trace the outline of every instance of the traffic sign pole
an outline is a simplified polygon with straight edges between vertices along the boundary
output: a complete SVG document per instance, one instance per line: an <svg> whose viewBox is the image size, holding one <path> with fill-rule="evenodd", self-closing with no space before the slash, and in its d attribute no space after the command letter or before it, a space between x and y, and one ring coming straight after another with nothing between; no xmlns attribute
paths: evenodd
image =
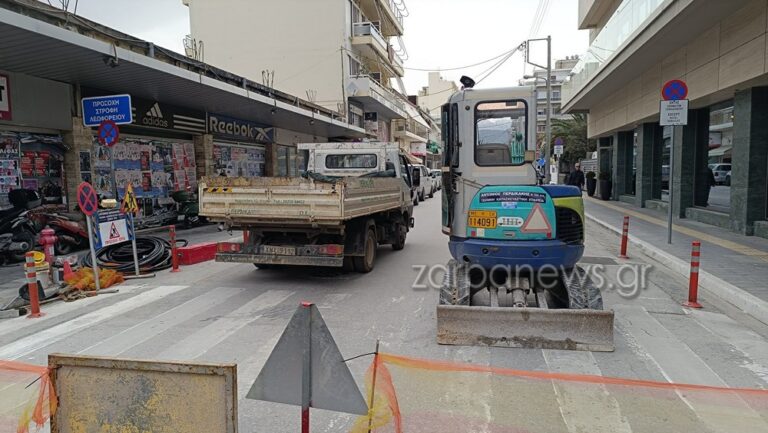
<svg viewBox="0 0 768 433"><path fill-rule="evenodd" d="M89 234L89 244L91 257L92 261L95 285L97 293L100 289L99 272L95 249L94 246L93 231L93 227L92 216L86 216L87 225L87 229Z"/></svg>
<svg viewBox="0 0 768 433"><path fill-rule="evenodd" d="M675 135L677 126L671 126L672 130L671 132L669 164L668 185L668 204L667 227L667 243L672 244L673 209L674 198L673 185L674 161Z"/></svg>
<svg viewBox="0 0 768 433"><path fill-rule="evenodd" d="M686 99L688 95L688 86L683 80L669 80L662 88L661 92L663 100L660 105L660 126L671 126L670 149L668 181L668 204L667 227L667 243L672 244L674 194L673 182L674 172L674 153L676 133L679 125L687 125L687 118L688 102Z"/></svg>
<svg viewBox="0 0 768 433"><path fill-rule="evenodd" d="M134 222L134 217L131 212L129 215L129 222L131 227L131 231L133 234L131 242L132 242L132 249L134 260L135 274L137 277L140 276L140 271L137 250L136 238Z"/></svg>

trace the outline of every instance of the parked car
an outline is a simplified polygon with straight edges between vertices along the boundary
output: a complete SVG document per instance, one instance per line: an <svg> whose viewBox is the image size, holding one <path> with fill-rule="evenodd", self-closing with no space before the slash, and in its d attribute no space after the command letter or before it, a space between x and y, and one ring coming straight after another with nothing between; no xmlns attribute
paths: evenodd
<svg viewBox="0 0 768 433"><path fill-rule="evenodd" d="M419 201L424 201L427 196L433 197L434 193L434 185L428 169L424 165L420 164L415 164L412 166L415 170L419 170L421 175L421 183L417 189L417 196Z"/></svg>
<svg viewBox="0 0 768 433"><path fill-rule="evenodd" d="M730 182L726 183L726 178L729 173L730 175L731 167L731 163L722 163L718 164L709 165L713 172L716 184L725 184L729 186Z"/></svg>
<svg viewBox="0 0 768 433"><path fill-rule="evenodd" d="M430 174L433 179L435 187L436 192L437 191L441 190L442 186L442 174L441 170L436 169L432 169L431 171L430 169Z"/></svg>

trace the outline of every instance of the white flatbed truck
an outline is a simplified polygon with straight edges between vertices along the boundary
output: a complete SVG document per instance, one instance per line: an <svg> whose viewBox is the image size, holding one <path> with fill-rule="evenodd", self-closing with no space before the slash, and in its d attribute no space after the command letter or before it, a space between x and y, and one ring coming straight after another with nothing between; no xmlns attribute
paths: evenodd
<svg viewBox="0 0 768 433"><path fill-rule="evenodd" d="M378 245L391 245L394 250L404 249L407 233L414 226L412 185L420 183L421 179L415 178L405 156L394 143L309 143L298 145L298 151L307 151L307 170L299 177L260 177L246 178L204 177L199 184L200 215L231 229L243 231L243 243L221 242L215 260L225 262L254 263L257 267L296 266L342 267L349 271L369 272L374 268Z"/></svg>

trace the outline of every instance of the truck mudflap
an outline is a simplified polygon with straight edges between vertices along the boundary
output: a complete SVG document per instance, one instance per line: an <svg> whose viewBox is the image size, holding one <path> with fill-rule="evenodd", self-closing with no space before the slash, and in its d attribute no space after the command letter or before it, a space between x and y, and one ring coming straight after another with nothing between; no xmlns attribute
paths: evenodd
<svg viewBox="0 0 768 433"><path fill-rule="evenodd" d="M473 284L466 266L451 260L441 289L437 312L437 340L438 344L597 351L614 351L613 328L614 312L603 310L602 297L599 290L584 271L577 267L571 277L559 276L559 284L550 289L543 289L530 282L536 280L528 277L510 279L499 287L477 287Z"/></svg>

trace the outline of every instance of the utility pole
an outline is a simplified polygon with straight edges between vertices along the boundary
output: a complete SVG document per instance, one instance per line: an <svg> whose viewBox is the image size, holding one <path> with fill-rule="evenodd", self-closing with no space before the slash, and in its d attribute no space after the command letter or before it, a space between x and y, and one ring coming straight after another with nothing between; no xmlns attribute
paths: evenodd
<svg viewBox="0 0 768 433"><path fill-rule="evenodd" d="M550 168L552 131L551 124L552 102L552 86L551 79L552 75L551 52L551 36L547 36L546 38L530 39L526 41L525 61L532 66L545 69L547 74L546 78L546 91L547 95L546 112L545 137L544 155L545 165L545 175L546 183L549 183L551 179ZM530 61L530 43L537 41L547 41L547 59L546 66L540 65ZM556 177L555 182L559 181Z"/></svg>

